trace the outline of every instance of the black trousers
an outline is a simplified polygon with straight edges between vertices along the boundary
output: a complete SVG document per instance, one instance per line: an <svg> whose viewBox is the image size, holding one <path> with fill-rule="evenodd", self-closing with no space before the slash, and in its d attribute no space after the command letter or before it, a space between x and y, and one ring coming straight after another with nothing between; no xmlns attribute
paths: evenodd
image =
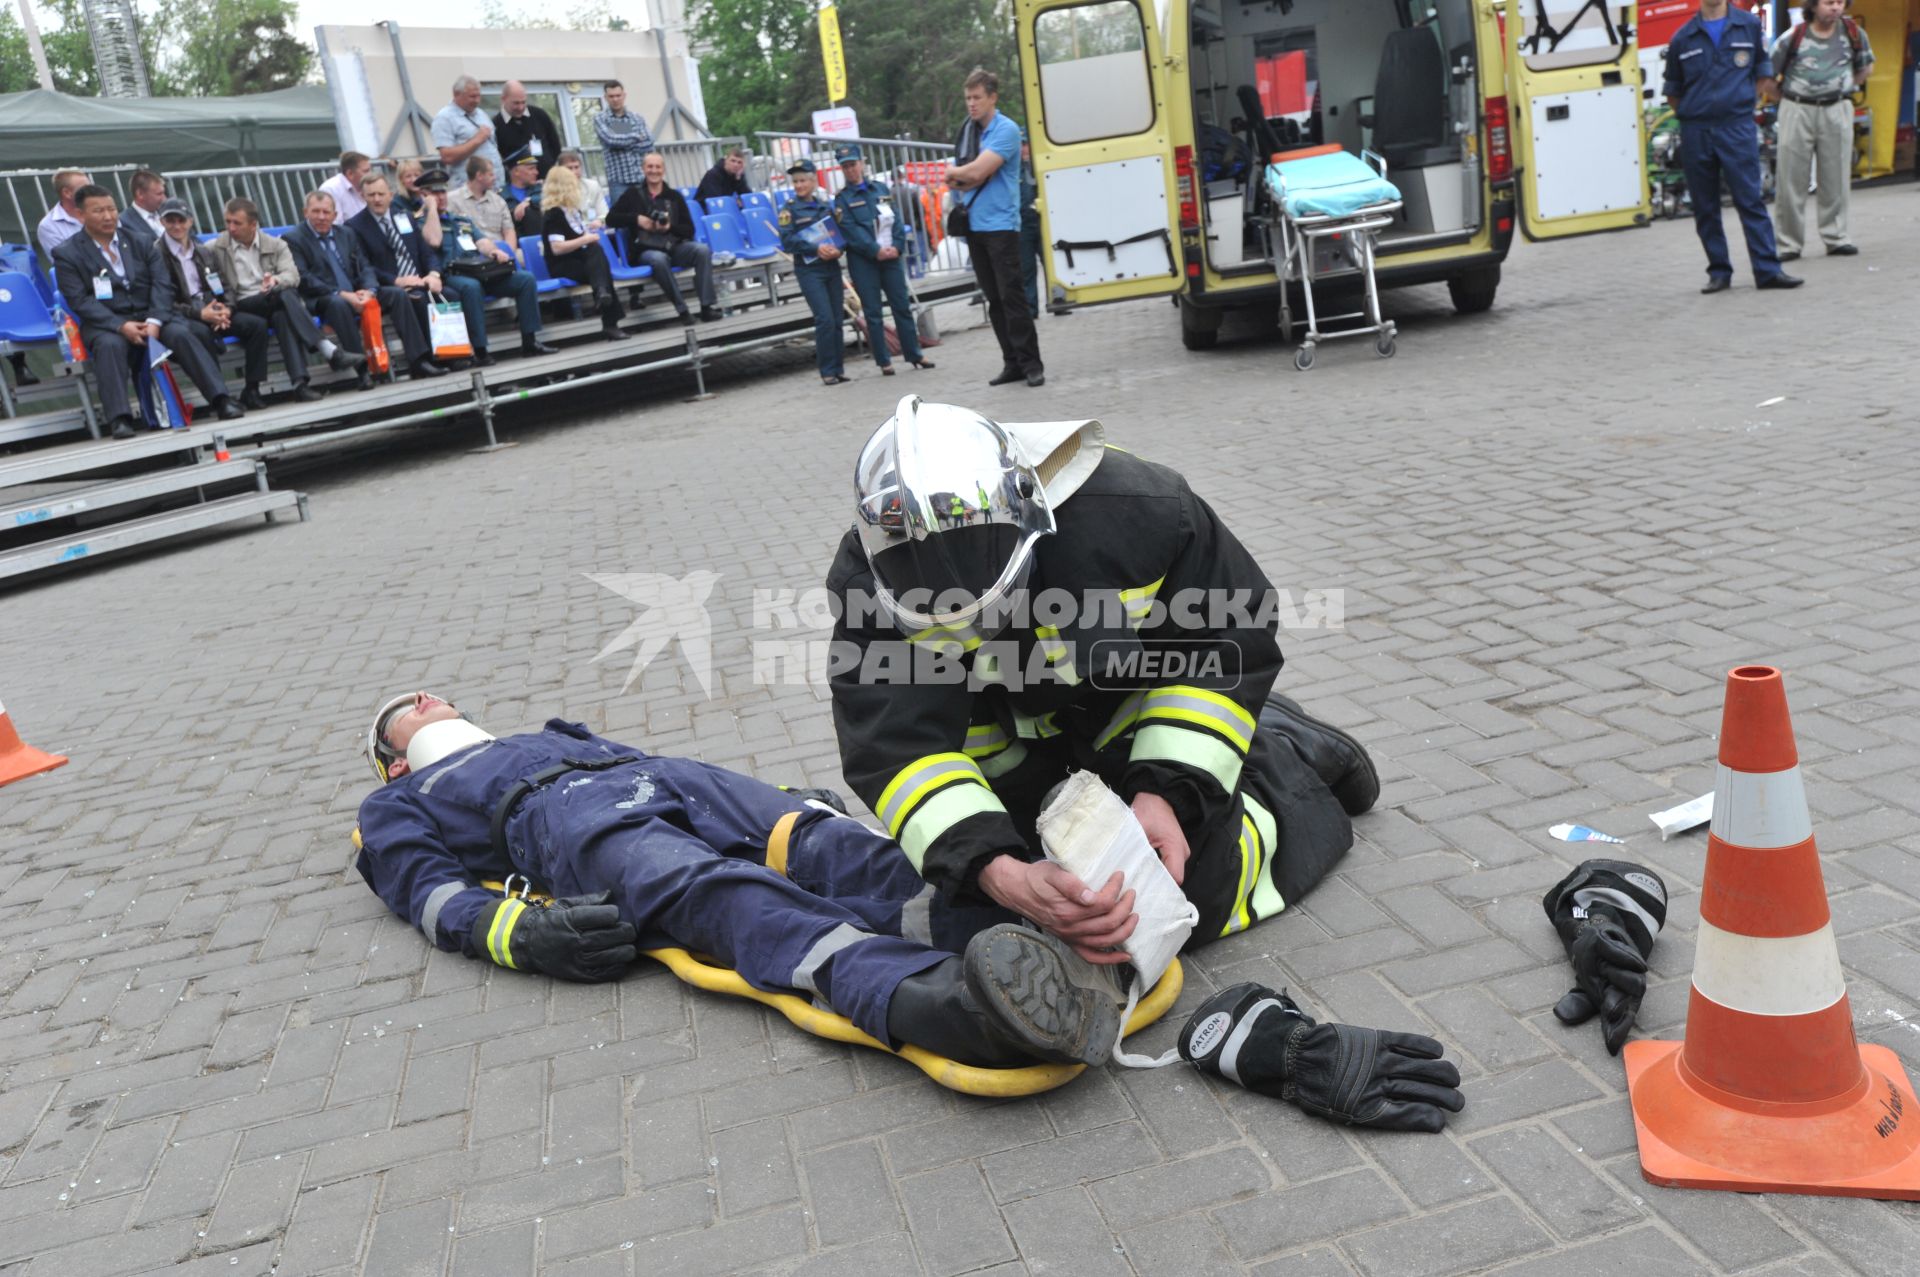
<svg viewBox="0 0 1920 1277"><path fill-rule="evenodd" d="M293 289L281 288L268 293L259 293L229 304L234 314L235 328L239 328L243 316L252 317L272 327L276 335L288 376L296 384L307 380L307 355L319 349L321 337ZM266 356L263 345L257 364L252 349L248 347L245 377L246 383L258 385L266 377Z"/></svg>
<svg viewBox="0 0 1920 1277"><path fill-rule="evenodd" d="M566 253L553 253L548 259L549 270L555 277L566 278L590 287L596 299L603 327L614 327L624 316L624 310L615 295L610 265L604 251L597 245L588 245Z"/></svg>
<svg viewBox="0 0 1920 1277"><path fill-rule="evenodd" d="M432 351L419 315L405 290L392 285L379 287L375 293L385 321L391 324L397 333L404 351L404 360L396 359L394 365L396 369L431 357ZM360 317L338 292L310 301L310 309L331 327L340 346L354 353L364 353Z"/></svg>
<svg viewBox="0 0 1920 1277"><path fill-rule="evenodd" d="M207 323L197 318L183 317L179 320L198 340L216 366L222 352L222 336L234 336L244 355L244 382L254 385L266 375L268 342L268 322L256 315L243 314L236 310L230 314L230 327L219 334Z"/></svg>
<svg viewBox="0 0 1920 1277"><path fill-rule="evenodd" d="M83 325L82 334L106 417L110 422L122 418L133 419L138 411L130 392L134 358L148 359L148 349L143 345L136 348L118 329L103 329ZM159 339L173 352L177 369L184 371L209 403L227 394L216 360L193 330L205 326L177 317L162 323Z"/></svg>
<svg viewBox="0 0 1920 1277"><path fill-rule="evenodd" d="M1034 321L1027 304L1020 253L1021 237L1019 230L974 232L968 234L967 241L976 279L986 300L989 318L1000 346L1005 367L1031 374L1043 370Z"/></svg>

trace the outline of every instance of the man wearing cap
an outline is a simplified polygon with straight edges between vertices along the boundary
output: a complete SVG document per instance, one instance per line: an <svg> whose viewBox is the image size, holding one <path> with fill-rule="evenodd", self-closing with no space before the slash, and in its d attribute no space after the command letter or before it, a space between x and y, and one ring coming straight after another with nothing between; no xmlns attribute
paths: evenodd
<svg viewBox="0 0 1920 1277"><path fill-rule="evenodd" d="M846 183L834 202L835 217L847 241L847 268L869 327L869 342L876 362L884 375L893 375L890 352L884 338L882 300L891 305L895 327L906 361L917 369L930 370L935 366L923 356L913 315L913 298L908 284L902 252L907 242L906 223L895 207L887 184L867 178L861 149L857 143L841 143L836 153Z"/></svg>
<svg viewBox="0 0 1920 1277"><path fill-rule="evenodd" d="M962 211L971 260L1003 358L1003 368L988 384L1002 385L1024 380L1031 387L1043 386L1045 377L1032 313L1027 308L1020 260L1019 163L1019 127L997 110L998 76L978 67L965 79L964 90L968 118L958 137L953 165L947 172L955 206Z"/></svg>
<svg viewBox="0 0 1920 1277"><path fill-rule="evenodd" d="M1048 793L1074 770L1092 770L1130 805L1167 870L1199 913L1188 949L1234 934L1297 903L1352 844L1350 817L1370 809L1380 790L1374 767L1360 744L1271 692L1280 669L1279 597L1247 550L1178 472L1108 445L1097 420L1001 425L970 409L906 397L868 441L856 464L856 511L827 576L836 619L830 683L844 775L943 898L993 901L1037 923L1098 964L1138 925L1129 898L1041 859L1035 821ZM956 495L986 508L962 524L943 513Z"/></svg>
<svg viewBox="0 0 1920 1277"><path fill-rule="evenodd" d="M819 192L816 171L811 161L802 158L787 169L795 196L777 214L782 247L794 261L795 275L814 319L816 365L825 386L841 385L851 380L844 375L843 293L844 287L840 265L844 235L834 221L834 206Z"/></svg>
<svg viewBox="0 0 1920 1277"><path fill-rule="evenodd" d="M556 349L541 342L537 336L540 323L537 282L530 272L516 268L484 280L463 272L462 262L514 264L514 258L468 216L449 212L449 197L443 173L436 170L423 175L420 183L431 214L421 227L421 236L429 251L438 256L444 288L460 300L476 363L486 367L496 362L489 353L484 306L487 299L513 297L524 356L554 354ZM486 163L477 158L469 161L469 167Z"/></svg>
<svg viewBox="0 0 1920 1277"><path fill-rule="evenodd" d="M789 792L698 761L650 755L558 718L534 732L495 738L440 697L420 692L393 697L375 713L366 748L380 785L359 807L357 868L372 890L438 948L508 967L586 983L620 979L642 949L675 946L710 955L758 989L807 993L889 1046L909 1042L973 1067L1105 1062L1117 1034L1120 1013L1109 986L1066 948L988 904L952 905L936 901L892 842L842 814L824 791ZM528 889L557 897L546 908L527 899Z"/></svg>
<svg viewBox="0 0 1920 1277"><path fill-rule="evenodd" d="M709 246L695 240L693 214L682 194L665 182L665 160L658 152L647 154L642 163L643 180L625 191L608 210L606 226L627 232L630 265L651 267L653 280L660 286L683 324L693 322L674 273L677 268L694 269L696 293L701 305L699 320L710 321L723 317L716 305Z"/></svg>
<svg viewBox="0 0 1920 1277"><path fill-rule="evenodd" d="M507 185L501 193L511 216L516 239L540 235L544 214L541 204L542 183L537 164L529 149L523 147L510 155L507 166Z"/></svg>
<svg viewBox="0 0 1920 1277"><path fill-rule="evenodd" d="M152 305L156 315L173 316L195 337L217 369L221 337L233 335L244 355L244 386L239 403L250 410L267 407L259 389L267 374L269 323L259 315L234 311L228 299L229 286L216 268L211 252L194 237L192 213L184 201L173 197L161 203L157 213L163 233L151 249Z"/></svg>

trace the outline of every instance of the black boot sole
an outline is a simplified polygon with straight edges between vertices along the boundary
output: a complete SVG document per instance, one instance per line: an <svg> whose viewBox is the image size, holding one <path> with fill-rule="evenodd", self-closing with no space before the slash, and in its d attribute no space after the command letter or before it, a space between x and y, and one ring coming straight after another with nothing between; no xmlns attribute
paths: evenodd
<svg viewBox="0 0 1920 1277"><path fill-rule="evenodd" d="M1100 1066L1108 1061L1119 1033L1121 1008L1094 991L1076 986L1069 977L1056 939L1014 924L1000 924L972 938L964 958L965 979L970 993L997 1028L1025 1053L1046 1061Z"/></svg>
<svg viewBox="0 0 1920 1277"><path fill-rule="evenodd" d="M1356 816L1371 810L1379 798L1380 786L1376 770L1367 749L1351 735L1306 713L1296 702L1276 692L1268 694L1267 703L1291 717L1341 742L1353 751L1359 762L1336 779L1328 782L1328 787L1349 816Z"/></svg>

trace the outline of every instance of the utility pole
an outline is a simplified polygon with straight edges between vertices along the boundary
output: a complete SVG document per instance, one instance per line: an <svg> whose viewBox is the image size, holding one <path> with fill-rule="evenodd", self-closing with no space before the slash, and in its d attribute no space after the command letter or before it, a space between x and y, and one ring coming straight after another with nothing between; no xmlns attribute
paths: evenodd
<svg viewBox="0 0 1920 1277"><path fill-rule="evenodd" d="M41 87L50 90L54 89L55 85L41 37L29 0L18 0L18 5L31 55Z"/></svg>

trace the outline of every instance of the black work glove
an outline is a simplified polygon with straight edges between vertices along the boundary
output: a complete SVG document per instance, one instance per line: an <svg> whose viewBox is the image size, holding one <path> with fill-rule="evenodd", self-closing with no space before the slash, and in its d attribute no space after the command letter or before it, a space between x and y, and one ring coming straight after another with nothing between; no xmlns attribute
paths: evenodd
<svg viewBox="0 0 1920 1277"><path fill-rule="evenodd" d="M577 982L594 983L617 979L638 957L635 926L621 919L610 890L595 894L558 899L546 907L510 897L482 911L469 934L476 948L497 964Z"/></svg>
<svg viewBox="0 0 1920 1277"><path fill-rule="evenodd" d="M1181 1031L1178 1048L1183 1057L1200 1068L1260 1093L1287 1100L1307 1112L1339 1122L1387 1129L1437 1133L1444 1128L1447 1112L1459 1112L1464 1105L1457 1066L1442 1058L1442 1044L1427 1036L1336 1024L1318 1024L1285 994L1250 982L1224 989L1196 1010Z"/></svg>
<svg viewBox="0 0 1920 1277"><path fill-rule="evenodd" d="M1628 862L1594 859L1581 864L1545 894L1542 905L1567 950L1575 975L1575 985L1553 1009L1558 1020L1576 1026L1599 1014L1608 1052L1618 1054L1634 1023L1646 986L1647 958L1665 920L1667 896L1663 881L1648 868Z"/></svg>

